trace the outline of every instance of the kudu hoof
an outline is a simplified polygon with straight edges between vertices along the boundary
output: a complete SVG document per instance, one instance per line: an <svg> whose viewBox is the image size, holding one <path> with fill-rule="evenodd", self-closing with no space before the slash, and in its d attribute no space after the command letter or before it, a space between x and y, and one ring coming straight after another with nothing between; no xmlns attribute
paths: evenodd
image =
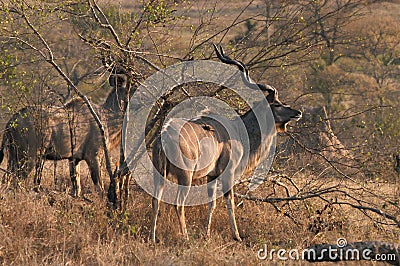
<svg viewBox="0 0 400 266"><path fill-rule="evenodd" d="M34 192L38 193L44 190L43 189L40 185L38 185L34 187L33 190Z"/></svg>
<svg viewBox="0 0 400 266"><path fill-rule="evenodd" d="M242 242L242 238L239 236L235 236L233 237L235 241Z"/></svg>

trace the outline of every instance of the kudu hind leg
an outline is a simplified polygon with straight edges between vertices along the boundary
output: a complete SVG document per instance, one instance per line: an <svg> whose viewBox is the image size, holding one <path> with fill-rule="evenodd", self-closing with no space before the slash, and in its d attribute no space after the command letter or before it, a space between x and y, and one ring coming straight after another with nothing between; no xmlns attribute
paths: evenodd
<svg viewBox="0 0 400 266"><path fill-rule="evenodd" d="M8 160L7 169L10 174L11 172L10 178L8 181L8 185L14 188L18 188L20 185L20 181L27 180L28 176L32 171L35 165L34 160L35 162L36 158L32 156L28 156L28 154L23 150L18 148L16 144L13 144L9 146Z"/></svg>
<svg viewBox="0 0 400 266"><path fill-rule="evenodd" d="M224 195L226 202L229 217L232 233L234 239L241 242L241 238L239 234L236 222L235 216L235 212L234 207L235 209L233 185L231 187L228 181L225 185L223 182L223 191L226 191Z"/></svg>
<svg viewBox="0 0 400 266"><path fill-rule="evenodd" d="M155 186L154 190L154 194L152 200L152 212L153 218L152 216L151 235L151 240L154 244L156 241L156 227L159 210L160 202L163 194L164 188L164 180L160 178L155 178L154 181L154 186Z"/></svg>
<svg viewBox="0 0 400 266"><path fill-rule="evenodd" d="M178 217L182 234L185 239L188 240L188 235L186 227L185 214L184 210L185 206L185 202L188 195L191 184L191 177L187 177L189 178L184 178L184 180L180 180L178 189L175 203L175 207ZM184 176L186 175L182 175L180 176Z"/></svg>
<svg viewBox="0 0 400 266"><path fill-rule="evenodd" d="M211 224L212 216L216 206L216 191L217 185L216 180L212 180L208 179L207 187L208 195L208 212L207 223L206 227L207 237L210 237L211 228Z"/></svg>

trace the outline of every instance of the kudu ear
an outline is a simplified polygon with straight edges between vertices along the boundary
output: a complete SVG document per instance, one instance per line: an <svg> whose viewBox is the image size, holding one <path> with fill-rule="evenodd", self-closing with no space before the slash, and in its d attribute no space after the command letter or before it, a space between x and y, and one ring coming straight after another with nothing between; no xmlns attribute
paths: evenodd
<svg viewBox="0 0 400 266"><path fill-rule="evenodd" d="M269 85L257 84L261 91L269 93L268 94L267 96L266 94L266 98L269 104L273 103L278 97L278 91L273 87ZM265 93L264 94L265 96Z"/></svg>

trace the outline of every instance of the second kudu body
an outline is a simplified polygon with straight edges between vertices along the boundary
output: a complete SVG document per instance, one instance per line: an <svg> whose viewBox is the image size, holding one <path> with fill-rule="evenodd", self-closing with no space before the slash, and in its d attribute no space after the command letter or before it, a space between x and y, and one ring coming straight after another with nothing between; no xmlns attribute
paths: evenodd
<svg viewBox="0 0 400 266"><path fill-rule="evenodd" d="M217 187L215 180L223 171L228 171L230 177L222 179L222 187L227 206L233 237L237 241L241 240L237 227L234 210L234 194L233 190L234 180L238 178L238 172L248 176L269 153L275 134L274 125L270 125L270 131L261 133L259 123L266 123L267 115L262 118L266 121L258 121L256 115L258 109L262 108L263 102L258 102L246 113L235 120L231 120L227 126L231 128L236 128L237 123L244 123L249 137L250 149L247 164L243 165L244 144L239 139L228 135L226 128L215 119L204 116L188 121L173 119L167 122L163 128L161 134L166 142L170 139L169 147L181 150L173 160L183 163L186 169L178 167L172 163L165 154L160 136L155 142L152 152L153 167L164 177L160 179L155 173L154 182L155 189L152 202L153 214L151 233L151 240L155 242L156 227L159 205L163 192L165 179L173 179L185 187L178 189L176 200L176 207L182 234L188 239L185 220L184 207L186 198L193 180L207 177L207 186L209 201L208 206L207 233L209 237L212 215L216 205L215 195ZM301 118L301 112L281 103L278 98L278 92L272 87L254 83L249 80L247 67L243 63L232 59L224 55L224 50L219 51L214 45L218 58L224 63L236 65L243 73L243 80L248 87L258 90L262 90L271 109L275 120L275 127L278 132L285 132L287 123L292 120L297 120ZM199 167L198 162L200 156L212 158L206 167ZM212 139L200 150L200 142L204 138ZM176 139L177 131L180 136Z"/></svg>
<svg viewBox="0 0 400 266"><path fill-rule="evenodd" d="M99 129L87 106L82 99L72 99L63 106L43 108L27 107L20 110L7 123L0 151L0 164L3 159L4 151L8 150L8 171L25 180L33 168L39 169L42 160L57 160L68 159L70 166L70 174L72 182L72 192L73 196L79 196L81 191L80 181L76 169L77 164L84 159L90 171L91 178L99 193L103 194L103 185L100 174L100 157L102 153L102 137ZM110 75L109 82L112 89L103 105L92 105L104 125L107 139L107 148L111 149L120 143L123 117L127 103L129 91L129 85L125 74L118 73ZM40 185L40 176L36 170L35 178L36 185Z"/></svg>

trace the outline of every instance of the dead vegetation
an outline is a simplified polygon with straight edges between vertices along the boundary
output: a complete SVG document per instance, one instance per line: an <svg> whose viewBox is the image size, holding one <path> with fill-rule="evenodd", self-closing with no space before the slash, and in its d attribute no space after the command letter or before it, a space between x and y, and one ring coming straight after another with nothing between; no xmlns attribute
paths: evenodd
<svg viewBox="0 0 400 266"><path fill-rule="evenodd" d="M259 202L245 201L237 209L236 213L239 231L244 241L240 243L232 240L230 229L225 225L229 222L223 199L217 200L211 237L207 240L205 232L207 214L206 206L187 207L186 212L189 240L185 241L180 237L178 222L173 206L161 204L160 218L163 222L158 225L158 235L160 242L155 246L149 242L151 218L151 197L132 183L130 200L125 212L117 214L104 207L104 202L100 202L89 179L83 179L85 195L81 200L73 198L63 191L48 189L40 194L32 191L13 191L2 189L2 196L0 200L0 219L1 223L0 238L0 259L2 264L31 265L58 265L62 264L83 265L103 265L107 264L124 265L177 265L190 264L207 265L239 263L246 265L258 264L257 253L266 244L269 249L303 249L315 243L336 243L337 238L344 237L350 242L373 240L396 242L399 236L395 231L386 228L365 218L361 212L356 212L350 207L332 206L317 200L311 200L294 204L291 209L283 208L279 210L268 204ZM271 185L267 183L258 189L258 196L268 195L271 191ZM387 184L381 190L388 191L393 189L393 185ZM294 181L301 183L308 177L302 176ZM297 222L286 216L285 212L293 214ZM359 265L358 262L348 263L342 265ZM51 187L51 179L43 185ZM68 178L68 171L63 172Z"/></svg>

